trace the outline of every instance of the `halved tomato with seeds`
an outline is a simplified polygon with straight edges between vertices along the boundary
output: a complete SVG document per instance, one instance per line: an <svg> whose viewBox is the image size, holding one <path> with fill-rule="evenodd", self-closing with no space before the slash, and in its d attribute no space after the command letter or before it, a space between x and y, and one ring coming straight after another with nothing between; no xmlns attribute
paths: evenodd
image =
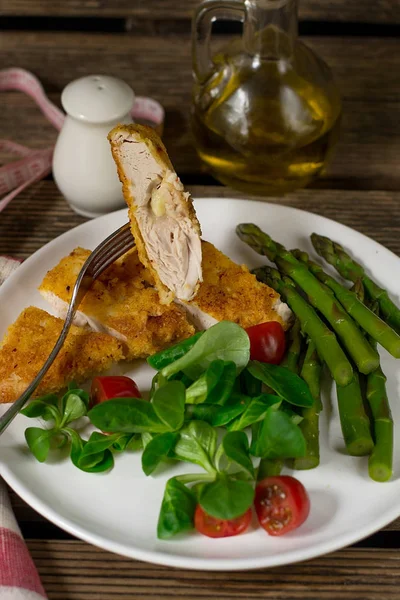
<svg viewBox="0 0 400 600"><path fill-rule="evenodd" d="M278 536L282 535L299 527L308 517L310 510L310 502L308 494L302 483L294 477L282 475L284 476L274 476L268 477L258 483L256 487L254 505L260 525L266 530L269 535Z"/></svg>

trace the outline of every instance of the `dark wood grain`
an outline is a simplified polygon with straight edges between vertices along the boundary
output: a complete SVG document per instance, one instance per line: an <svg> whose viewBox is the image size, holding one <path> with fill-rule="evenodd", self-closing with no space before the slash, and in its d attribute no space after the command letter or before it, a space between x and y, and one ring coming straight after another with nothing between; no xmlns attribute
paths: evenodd
<svg viewBox="0 0 400 600"><path fill-rule="evenodd" d="M179 173L201 173L202 168L193 146L188 126L191 98L191 72L189 36L165 37L160 45L150 37L133 37L122 34L31 33L7 32L0 37L0 49L3 67L18 66L32 70L41 80L54 101L59 102L59 93L66 83L79 76L97 72L116 75L130 83L138 94L153 96L164 104L167 114L164 138L174 164ZM398 167L400 140L400 40L364 38L311 38L306 40L332 67L344 98L344 110L341 137L336 153L322 184L326 187L400 189L400 171ZM0 136L40 147L53 144L57 135L30 99L19 93L10 93L3 96ZM0 156L0 162L10 157Z"/></svg>
<svg viewBox="0 0 400 600"><path fill-rule="evenodd" d="M282 198L264 198L270 202L296 207L334 219L367 235L384 245L400 256L400 192L366 191L355 191L307 189L290 194ZM52 181L42 181L30 187L13 200L0 216L0 254L14 255L23 258L27 257L46 243L86 220L72 212ZM223 186L188 186L194 197L212 196L227 197L244 197L239 193Z"/></svg>
<svg viewBox="0 0 400 600"><path fill-rule="evenodd" d="M253 571L232 573L220 572L190 571L151 565L117 556L78 541L28 541L28 546L50 600L107 600L114 599L155 600L183 598L194 600L215 598L227 600L239 599L308 600L357 600L399 599L398 588L400 582L400 558L396 550L349 549L296 565Z"/></svg>
<svg viewBox="0 0 400 600"><path fill-rule="evenodd" d="M53 0L0 0L0 15L30 15L120 17L136 17L155 19L189 19L200 0L186 0L178 2L174 0L68 0L59 3ZM377 0L366 4L360 0L331 0L327 2L316 0L300 0L300 17L304 19L334 21L348 21L378 23L400 23L400 6L398 0Z"/></svg>

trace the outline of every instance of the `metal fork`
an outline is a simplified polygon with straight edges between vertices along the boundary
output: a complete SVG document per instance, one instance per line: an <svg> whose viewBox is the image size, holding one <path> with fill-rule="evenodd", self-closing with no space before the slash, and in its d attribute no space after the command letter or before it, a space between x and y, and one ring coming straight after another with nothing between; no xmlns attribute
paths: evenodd
<svg viewBox="0 0 400 600"><path fill-rule="evenodd" d="M2 434L18 413L24 406L30 397L36 389L56 358L65 340L77 310L84 297L91 285L111 264L135 245L135 242L131 232L129 222L108 237L93 251L85 262L79 274L74 287L66 316L64 325L59 337L53 349L45 363L37 375L26 390L4 414L0 419L0 435Z"/></svg>

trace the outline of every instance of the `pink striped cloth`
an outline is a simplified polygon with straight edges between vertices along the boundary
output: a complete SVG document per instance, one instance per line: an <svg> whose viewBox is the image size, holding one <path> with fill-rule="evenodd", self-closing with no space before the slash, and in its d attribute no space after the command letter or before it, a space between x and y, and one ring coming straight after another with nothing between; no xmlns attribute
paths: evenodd
<svg viewBox="0 0 400 600"><path fill-rule="evenodd" d="M40 580L38 573L23 539L11 507L6 488L0 476L0 600L42 600L47 598L46 594ZM0 257L0 286L19 265L20 261L5 257Z"/></svg>

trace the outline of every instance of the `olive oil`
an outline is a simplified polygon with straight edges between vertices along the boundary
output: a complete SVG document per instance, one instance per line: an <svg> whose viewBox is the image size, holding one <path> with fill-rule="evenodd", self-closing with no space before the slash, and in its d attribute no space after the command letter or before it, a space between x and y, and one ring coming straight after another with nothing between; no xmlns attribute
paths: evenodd
<svg viewBox="0 0 400 600"><path fill-rule="evenodd" d="M198 154L215 177L225 184L249 193L264 195L278 195L306 185L319 175L326 165L338 136L341 111L341 100L327 67L309 48L297 41L292 43L287 33L275 27L268 27L252 34L258 45L254 52L250 51L245 39L236 41L214 57L212 75L204 82L195 82L192 115L192 127ZM259 0L255 0L255 6L260 12Z"/></svg>

